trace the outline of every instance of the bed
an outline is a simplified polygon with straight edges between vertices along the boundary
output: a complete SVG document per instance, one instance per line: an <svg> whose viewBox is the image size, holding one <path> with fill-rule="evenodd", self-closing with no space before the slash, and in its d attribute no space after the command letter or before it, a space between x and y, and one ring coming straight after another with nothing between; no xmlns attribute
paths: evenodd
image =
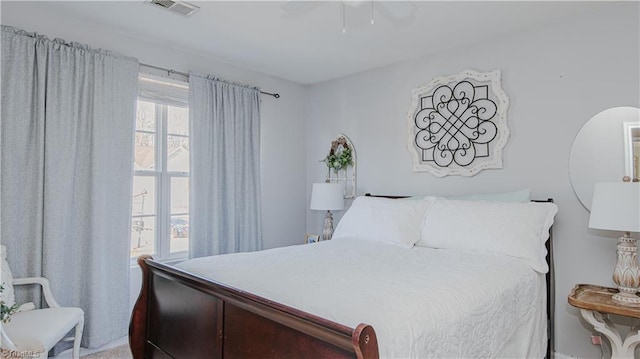
<svg viewBox="0 0 640 359"><path fill-rule="evenodd" d="M482 230L496 236L491 226L468 223L477 235L473 244L496 249L489 252L457 247L455 232L463 236L466 224L442 226L451 213L485 213L487 220L495 219L496 210L503 211L500 216L508 217L511 204L490 204L485 201L452 201L434 200L426 203L410 200L393 201L368 199L364 210L359 197L341 220L331 241L246 253L200 258L169 267L146 256L137 259L144 275L142 289L133 311L130 327L130 345L134 358L349 358L500 357L548 357L553 347L553 270L550 228L556 209L552 204L541 212L539 206L523 206L541 213L545 220L535 224L537 229L546 231L550 240L533 241L545 248L539 260L536 246L529 247L534 255L526 258L526 244L511 248L495 242L482 243ZM444 230L448 233L446 242L424 237ZM364 221L371 223L393 222L396 227L380 225L353 226ZM405 242L417 230L422 239ZM510 223L503 223L501 233L509 229ZM380 235L385 240L369 240ZM479 203L484 207L472 208Z"/></svg>

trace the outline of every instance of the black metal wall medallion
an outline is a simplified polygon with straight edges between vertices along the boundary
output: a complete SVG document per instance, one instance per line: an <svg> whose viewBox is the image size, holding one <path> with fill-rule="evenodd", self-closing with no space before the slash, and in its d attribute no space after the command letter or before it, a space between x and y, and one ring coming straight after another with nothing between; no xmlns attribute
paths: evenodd
<svg viewBox="0 0 640 359"><path fill-rule="evenodd" d="M483 73L472 70L467 70L455 75L436 78L425 86L413 90L412 104L408 113L409 135L409 149L413 156L413 170L417 172L427 171L438 177L450 175L472 176L484 169L502 168L502 151L509 137L506 115L509 99L501 87L501 75L499 70Z"/></svg>

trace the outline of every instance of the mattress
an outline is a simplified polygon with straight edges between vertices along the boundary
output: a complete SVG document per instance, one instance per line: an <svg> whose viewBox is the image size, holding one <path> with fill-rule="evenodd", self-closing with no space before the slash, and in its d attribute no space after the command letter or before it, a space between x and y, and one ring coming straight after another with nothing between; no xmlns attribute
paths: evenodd
<svg viewBox="0 0 640 359"><path fill-rule="evenodd" d="M449 358L544 357L546 349L546 296L544 275L536 272L520 259L497 254L418 247L409 248L348 238L260 251L199 258L180 263L178 267L187 271L354 328L361 322L372 325L377 335L381 358Z"/></svg>

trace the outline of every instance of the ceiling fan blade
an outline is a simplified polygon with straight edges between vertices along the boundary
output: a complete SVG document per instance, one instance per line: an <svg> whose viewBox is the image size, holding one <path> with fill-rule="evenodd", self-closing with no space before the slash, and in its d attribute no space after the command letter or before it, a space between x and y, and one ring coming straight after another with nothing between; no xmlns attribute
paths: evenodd
<svg viewBox="0 0 640 359"><path fill-rule="evenodd" d="M324 3L321 1L315 1L293 0L287 0L281 7L282 10L288 13L294 13L301 14L309 12L313 10Z"/></svg>
<svg viewBox="0 0 640 359"><path fill-rule="evenodd" d="M407 19L413 16L417 10L417 6L413 2L409 1L383 1L379 3L384 11L388 17L396 19Z"/></svg>
<svg viewBox="0 0 640 359"><path fill-rule="evenodd" d="M399 28L407 27L416 20L417 6L413 2L403 1L391 2L390 0L385 2L380 2L378 8L379 13L393 26Z"/></svg>

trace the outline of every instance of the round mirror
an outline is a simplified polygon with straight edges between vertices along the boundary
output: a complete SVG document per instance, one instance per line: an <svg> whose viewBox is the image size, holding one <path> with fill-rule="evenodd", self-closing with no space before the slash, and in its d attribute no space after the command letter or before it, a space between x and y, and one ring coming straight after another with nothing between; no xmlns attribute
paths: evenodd
<svg viewBox="0 0 640 359"><path fill-rule="evenodd" d="M594 184L600 182L611 182L622 181L624 176L638 179L638 174L633 172L633 162L638 168L638 150L634 153L634 148L639 148L640 138L634 135L631 129L640 127L640 109L632 107L617 107L600 112L588 121L577 134L571 150L569 166L570 179L575 193L583 205L590 211Z"/></svg>

